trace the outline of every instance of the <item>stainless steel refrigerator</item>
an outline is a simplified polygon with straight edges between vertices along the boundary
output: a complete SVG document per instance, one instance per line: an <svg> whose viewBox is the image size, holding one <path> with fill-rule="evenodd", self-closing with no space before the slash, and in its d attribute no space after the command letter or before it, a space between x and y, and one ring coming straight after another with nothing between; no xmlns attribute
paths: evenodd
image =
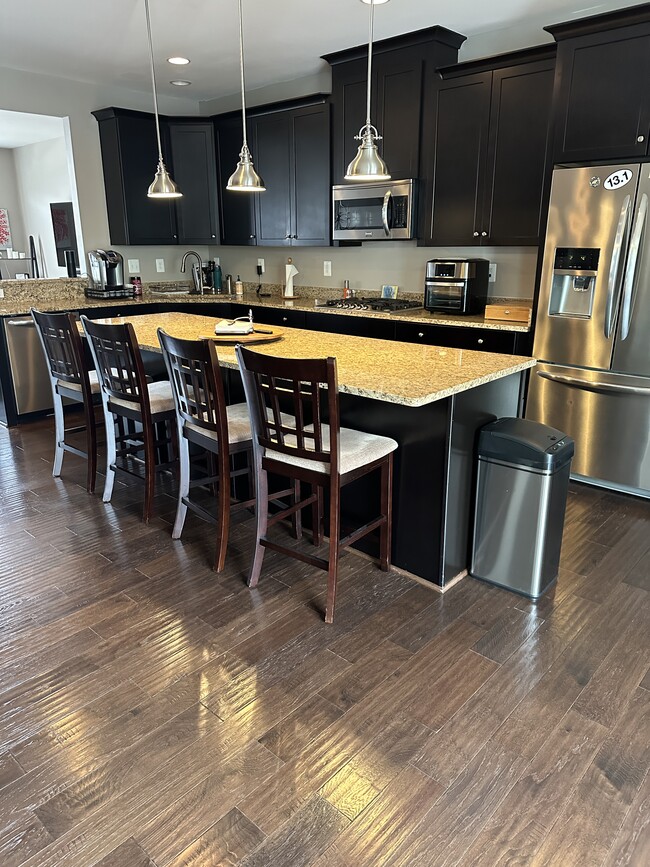
<svg viewBox="0 0 650 867"><path fill-rule="evenodd" d="M539 363L531 374L525 417L549 424L575 439L572 476L597 484L650 497L650 231L647 226L650 189L650 163L554 169L533 352Z"/></svg>

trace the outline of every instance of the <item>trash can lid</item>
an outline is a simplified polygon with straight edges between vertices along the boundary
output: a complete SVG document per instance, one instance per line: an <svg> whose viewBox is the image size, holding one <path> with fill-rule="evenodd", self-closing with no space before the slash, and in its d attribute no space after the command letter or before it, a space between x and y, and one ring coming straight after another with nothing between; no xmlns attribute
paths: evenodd
<svg viewBox="0 0 650 867"><path fill-rule="evenodd" d="M560 431L542 423L522 418L501 418L486 425L480 430L478 446L479 457L498 460L505 463L519 465L531 468L554 471L565 465L573 457L575 448L573 439Z"/></svg>

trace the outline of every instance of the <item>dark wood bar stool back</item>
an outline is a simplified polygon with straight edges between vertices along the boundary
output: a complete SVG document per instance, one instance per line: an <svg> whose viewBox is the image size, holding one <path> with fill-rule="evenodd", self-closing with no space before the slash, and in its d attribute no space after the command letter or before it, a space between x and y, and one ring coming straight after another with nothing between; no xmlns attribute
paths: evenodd
<svg viewBox="0 0 650 867"><path fill-rule="evenodd" d="M251 419L254 457L257 477L257 533L248 586L255 586L259 580L265 548L277 551L327 571L328 575L325 621L333 622L337 587L339 557L342 550L375 530L379 530L379 566L386 571L390 569L393 452L398 444L392 439L340 427L340 419L336 359L287 359L264 355L246 349L240 345L236 349ZM374 470L380 471L381 499L379 516L341 538L340 505L341 487ZM271 540L266 536L269 526L311 505L314 545L320 545L323 537L322 506L324 489L329 491L329 548L327 558L312 555ZM310 485L311 494L270 517L268 506L268 472Z"/></svg>
<svg viewBox="0 0 650 867"><path fill-rule="evenodd" d="M87 459L86 489L90 493L94 492L97 466L97 436L94 406L94 396L99 397L100 389L95 371L87 371L82 340L78 329L76 317L71 313L43 313L31 308L31 313L48 365L52 390L55 424L55 453L52 476L60 477L65 451ZM63 404L64 397L82 404L84 413L84 425L66 428ZM86 430L86 451L79 449L66 440L66 435Z"/></svg>
<svg viewBox="0 0 650 867"><path fill-rule="evenodd" d="M129 323L111 324L96 323L82 315L81 320L88 339L101 389L106 425L107 452L106 481L102 501L111 502L116 470L141 478L128 464L129 459L143 460L145 491L143 519L146 523L152 517L156 470L167 469L175 463L176 439L174 402L169 382L148 382L133 326ZM166 432L159 437L156 433L161 429Z"/></svg>
<svg viewBox="0 0 650 867"><path fill-rule="evenodd" d="M233 478L248 475L248 491L254 491L254 476L252 472L252 441L247 407L245 403L227 406L215 343L207 339L196 341L177 339L158 329L158 335L172 388L177 413L180 462L180 476L177 512L172 534L175 539L181 537L188 508L202 518L217 526L216 550L214 568L218 572L222 571L225 564L231 513L253 506L255 499L232 500L231 485ZM209 511L190 498L190 488L208 485L217 486L217 517L213 516ZM203 449L209 455L207 475L191 480L190 443ZM245 467L232 469L231 456L242 453L246 455Z"/></svg>

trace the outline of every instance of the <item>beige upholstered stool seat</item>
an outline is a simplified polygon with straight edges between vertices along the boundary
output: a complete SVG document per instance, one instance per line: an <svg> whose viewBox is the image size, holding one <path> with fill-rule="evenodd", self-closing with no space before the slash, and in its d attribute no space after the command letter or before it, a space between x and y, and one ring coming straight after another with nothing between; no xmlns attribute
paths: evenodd
<svg viewBox="0 0 650 867"><path fill-rule="evenodd" d="M100 385L96 371L92 370L87 372L90 384L91 392L98 394L100 393ZM77 391L81 393L82 388L80 383L64 381L65 380L57 380L57 387L61 387L72 390Z"/></svg>
<svg viewBox="0 0 650 867"><path fill-rule="evenodd" d="M339 435L340 457L340 466L339 470L342 475L386 456L397 449L398 445L396 441L388 437L362 432L347 428L340 428ZM319 461L266 449L265 457L297 467L324 472L329 472L329 465ZM329 451L330 438L328 425L321 425L324 450ZM295 435L289 435L284 438L287 445L297 446L297 440ZM313 430L313 426L308 426L308 430Z"/></svg>
<svg viewBox="0 0 650 867"><path fill-rule="evenodd" d="M244 403L227 406L226 410L228 426L228 440L230 444L246 442L251 440L251 429L247 405ZM194 431L202 436L207 436L216 441L218 437L217 431L204 428L186 421L185 422L186 429Z"/></svg>
<svg viewBox="0 0 650 867"><path fill-rule="evenodd" d="M153 415L163 412L174 412L174 400L170 382L165 380L155 382L147 383L151 411ZM128 407L133 405L130 401L111 396L110 401L110 405Z"/></svg>

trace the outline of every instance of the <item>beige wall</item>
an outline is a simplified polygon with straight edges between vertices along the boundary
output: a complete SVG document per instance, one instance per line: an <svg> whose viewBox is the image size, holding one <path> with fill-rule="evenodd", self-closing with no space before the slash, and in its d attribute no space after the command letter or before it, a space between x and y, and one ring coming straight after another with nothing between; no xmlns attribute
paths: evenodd
<svg viewBox="0 0 650 867"><path fill-rule="evenodd" d="M27 238L25 234L16 171L13 149L0 148L0 207L8 211L9 221L12 238L12 249L19 251L27 251ZM6 274L6 269L2 272Z"/></svg>

